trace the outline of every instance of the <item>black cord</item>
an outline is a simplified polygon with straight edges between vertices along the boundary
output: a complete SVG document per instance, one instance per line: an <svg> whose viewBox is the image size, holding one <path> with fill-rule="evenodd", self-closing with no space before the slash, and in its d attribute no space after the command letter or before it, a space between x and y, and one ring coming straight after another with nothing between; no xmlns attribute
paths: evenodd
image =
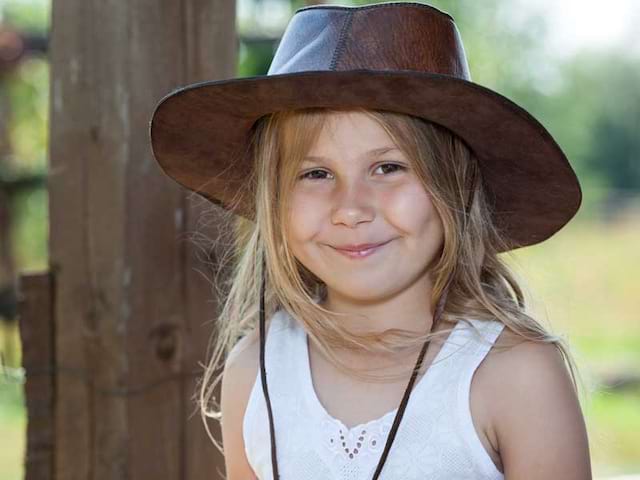
<svg viewBox="0 0 640 480"><path fill-rule="evenodd" d="M275 437L275 432L272 409L267 384L265 362L265 298L266 272L266 254L263 252L262 261L262 278L260 296L260 358L260 362L261 376L263 392L266 402L269 420L271 448L271 453L273 476L274 480L278 480L279 478Z"/></svg>

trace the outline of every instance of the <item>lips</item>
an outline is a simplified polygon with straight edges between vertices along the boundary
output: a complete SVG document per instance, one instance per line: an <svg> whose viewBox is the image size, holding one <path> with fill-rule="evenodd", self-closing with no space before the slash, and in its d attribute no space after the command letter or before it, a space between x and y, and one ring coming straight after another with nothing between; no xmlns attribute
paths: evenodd
<svg viewBox="0 0 640 480"><path fill-rule="evenodd" d="M391 240L381 243L350 245L339 247L331 247L339 253L349 258L355 259L360 258L365 258L379 250L383 246L389 243Z"/></svg>
<svg viewBox="0 0 640 480"><path fill-rule="evenodd" d="M333 248L340 250L348 251L353 252L360 252L383 245L389 242L391 240L383 242L377 243L355 244L336 246Z"/></svg>

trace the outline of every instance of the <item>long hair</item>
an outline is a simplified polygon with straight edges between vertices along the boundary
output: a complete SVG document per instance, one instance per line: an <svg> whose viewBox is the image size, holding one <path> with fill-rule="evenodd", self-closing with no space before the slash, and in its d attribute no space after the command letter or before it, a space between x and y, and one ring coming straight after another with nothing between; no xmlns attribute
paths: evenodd
<svg viewBox="0 0 640 480"><path fill-rule="evenodd" d="M292 188L301 162L318 137L328 116L347 109L308 108L301 110L280 111L261 118L254 125L250 149L254 168L243 193L255 201L255 222L240 218L234 220L233 240L223 247L231 266L228 283L217 282L218 297L223 299L207 354L207 363L198 387L198 405L209 436L217 447L223 451L209 431L206 418L222 419L214 393L226 356L240 338L258 326L262 255L266 258L265 314L268 320L278 309L284 309L303 326L325 357L337 368L355 377L372 381L391 381L406 377L405 373L383 375L363 373L343 363L334 353L335 349L357 349L389 357L399 351L418 351L428 339L447 334L452 328L424 334L394 328L383 332L351 333L340 321L340 314L323 308L317 300L326 298L326 285L292 255L286 237L286 221ZM441 321L452 324L472 318L482 321L499 320L525 340L555 344L568 365L575 390L576 376L582 380L568 345L563 338L552 334L528 312L522 282L508 266L505 256L513 257L497 225L476 155L462 139L446 128L421 118L394 112L351 108L370 116L381 125L400 150L405 154L430 196L444 226L444 240L441 254L432 264L433 290L428 292L433 310L444 289L448 278L452 277ZM473 195L472 207L467 217L464 212L468 195Z"/></svg>

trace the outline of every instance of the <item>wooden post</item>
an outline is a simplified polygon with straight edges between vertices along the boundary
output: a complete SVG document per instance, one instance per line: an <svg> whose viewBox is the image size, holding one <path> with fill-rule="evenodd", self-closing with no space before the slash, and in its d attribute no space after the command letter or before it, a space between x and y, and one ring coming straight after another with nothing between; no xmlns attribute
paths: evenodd
<svg viewBox="0 0 640 480"><path fill-rule="evenodd" d="M189 203L188 193L163 174L151 157L147 126L156 103L173 88L196 81L225 78L236 75L235 2L229 0L158 2L147 0L108 2L101 0L55 0L52 5L50 119L50 267L56 271L55 322L56 359L55 448L55 478L68 480L175 479L213 479L223 470L223 460L206 435L199 416L192 416L192 397L198 361L203 361L209 333L203 325L212 318L210 287L197 271L194 248L184 235L194 230L200 209L209 206ZM83 376L67 375L64 368L85 372Z"/></svg>
<svg viewBox="0 0 640 480"><path fill-rule="evenodd" d="M54 358L53 305L53 278L49 272L19 276L18 286L20 301L19 329L22 346L22 365L26 372L26 379L24 388L28 418L25 463L25 480L54 480L54 444L55 434L53 421L54 403L54 379L52 375Z"/></svg>

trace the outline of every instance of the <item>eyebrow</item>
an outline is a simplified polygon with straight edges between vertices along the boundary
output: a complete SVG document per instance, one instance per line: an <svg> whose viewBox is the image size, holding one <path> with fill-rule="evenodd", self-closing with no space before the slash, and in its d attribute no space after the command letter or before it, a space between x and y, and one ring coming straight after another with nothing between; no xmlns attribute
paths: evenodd
<svg viewBox="0 0 640 480"><path fill-rule="evenodd" d="M367 152L365 152L365 155L378 156L393 150L400 150L396 147L386 146L370 150ZM305 156L303 161L309 161L314 160L318 161L329 160L325 157L321 156Z"/></svg>

